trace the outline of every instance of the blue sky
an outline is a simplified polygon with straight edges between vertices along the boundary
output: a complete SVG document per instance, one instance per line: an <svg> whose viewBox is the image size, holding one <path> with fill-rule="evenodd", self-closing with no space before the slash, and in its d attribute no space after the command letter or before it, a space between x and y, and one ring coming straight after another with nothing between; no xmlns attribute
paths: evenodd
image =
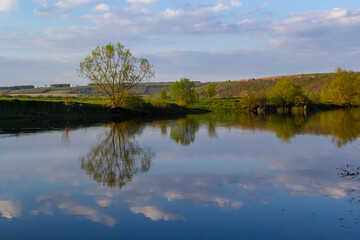
<svg viewBox="0 0 360 240"><path fill-rule="evenodd" d="M360 71L360 2L349 0L286 1L282 0L263 1L259 0L217 0L213 1L197 0L166 1L161 0L0 0L0 86L9 85L32 84L39 86L55 83L69 83L80 85L88 83L86 79L79 78L77 72L80 61L97 46L112 42L120 42L130 49L136 56L148 58L156 73L156 77L151 81L175 81L182 77L187 77L195 81L214 81L237 80L276 75L334 71L337 66Z"/></svg>

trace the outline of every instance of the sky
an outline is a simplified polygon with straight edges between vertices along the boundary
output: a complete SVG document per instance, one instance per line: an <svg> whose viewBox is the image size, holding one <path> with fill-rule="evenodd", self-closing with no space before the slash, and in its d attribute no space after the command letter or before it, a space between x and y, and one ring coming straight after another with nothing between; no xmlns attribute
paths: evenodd
<svg viewBox="0 0 360 240"><path fill-rule="evenodd" d="M178 80L183 77L202 82L236 80L279 75L325 72L333 72L338 66L356 71L360 71L360 2L353 0L270 0L180 0L176 1L154 0L0 0L0 86L27 85L43 86L55 83L70 83L74 85L84 85L90 82L78 76L79 63L97 46L119 42L129 48L135 56L147 58L153 66L156 76L151 81L157 82Z"/></svg>

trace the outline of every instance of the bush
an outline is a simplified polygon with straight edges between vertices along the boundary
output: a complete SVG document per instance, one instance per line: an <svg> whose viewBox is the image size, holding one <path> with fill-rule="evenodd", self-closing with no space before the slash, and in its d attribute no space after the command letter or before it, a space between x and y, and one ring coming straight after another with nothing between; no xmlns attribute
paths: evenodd
<svg viewBox="0 0 360 240"><path fill-rule="evenodd" d="M167 94L167 90L164 88L163 88L160 93L160 99L165 102L166 102L168 98Z"/></svg>
<svg viewBox="0 0 360 240"><path fill-rule="evenodd" d="M11 96L6 93L0 93L0 97L3 98L7 98Z"/></svg>
<svg viewBox="0 0 360 240"><path fill-rule="evenodd" d="M123 109L128 109L132 111L142 111L143 109L144 101L142 97L137 95L133 92L126 92L120 102L120 107L125 108Z"/></svg>
<svg viewBox="0 0 360 240"><path fill-rule="evenodd" d="M153 107L160 108L164 109L167 108L168 104L167 101L159 99L152 99L151 102L150 102Z"/></svg>
<svg viewBox="0 0 360 240"><path fill-rule="evenodd" d="M217 84L209 84L207 87L207 92L208 98L212 98L215 94L216 92L216 88Z"/></svg>

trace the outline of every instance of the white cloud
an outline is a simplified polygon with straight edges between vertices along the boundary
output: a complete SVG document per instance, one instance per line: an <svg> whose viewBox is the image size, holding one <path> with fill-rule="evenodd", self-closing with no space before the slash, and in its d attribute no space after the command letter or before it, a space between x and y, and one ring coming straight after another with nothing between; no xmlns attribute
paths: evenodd
<svg viewBox="0 0 360 240"><path fill-rule="evenodd" d="M103 214L96 208L88 206L81 205L71 199L55 196L38 196L36 200L45 204L46 212L37 210L31 212L35 215L42 213L46 213L48 212L53 213L49 209L51 205L55 205L58 209L62 210L65 214L74 215L80 216L95 222L101 223L107 226L112 227L117 223L115 219L108 215Z"/></svg>
<svg viewBox="0 0 360 240"><path fill-rule="evenodd" d="M16 201L4 200L0 200L0 212L2 216L3 217L8 219L19 218L21 215L21 206L20 202Z"/></svg>
<svg viewBox="0 0 360 240"><path fill-rule="evenodd" d="M40 5L44 5L47 4L47 0L30 0L33 2Z"/></svg>
<svg viewBox="0 0 360 240"><path fill-rule="evenodd" d="M7 11L16 10L18 6L18 1L16 0L1 0L0 3L0 12L3 11Z"/></svg>
<svg viewBox="0 0 360 240"><path fill-rule="evenodd" d="M219 207L224 208L228 208L237 209L237 210L243 207L244 203L243 202L230 199L226 198L219 197L215 197L214 200L219 206Z"/></svg>
<svg viewBox="0 0 360 240"><path fill-rule="evenodd" d="M64 12L69 11L75 9L79 5L90 3L94 1L95 0L61 0L59 1L58 1L51 6L48 6L45 4L41 7L37 9L34 10L34 14L37 15L46 15L51 14Z"/></svg>
<svg viewBox="0 0 360 240"><path fill-rule="evenodd" d="M110 7L106 4L103 3L96 5L93 9L92 11L97 13L98 12L106 12L110 10Z"/></svg>
<svg viewBox="0 0 360 240"><path fill-rule="evenodd" d="M127 0L128 3L135 4L148 4L156 2L158 0Z"/></svg>
<svg viewBox="0 0 360 240"><path fill-rule="evenodd" d="M130 211L134 213L135 214L139 214L141 213L145 215L145 217L149 218L153 221L165 220L166 221L174 221L179 219L181 220L185 220L185 218L180 214L176 213L172 213L166 212L160 209L159 207L155 206L144 206L142 207L130 207Z"/></svg>
<svg viewBox="0 0 360 240"><path fill-rule="evenodd" d="M80 57L76 60L71 56L83 56L95 46L118 40L136 52L152 53L148 56L156 68L158 81L176 80L186 72L195 80L216 80L241 79L251 77L281 74L327 71L332 70L339 66L354 68L360 57L360 48L356 39L360 39L360 11L338 8L328 10L294 13L275 23L268 19L253 17L249 18L237 13L224 11L219 14L220 9L228 9L242 6L240 1L225 0L208 3L187 5L182 8L167 8L160 12L134 8L119 9L111 8L107 5L98 4L93 10L99 12L76 18L86 24L44 29L23 34L7 33L0 28L0 38L3 54L11 55L11 50L20 54L24 51L29 54L36 48L36 55L43 54L53 59L61 59L68 73L70 64L74 64L73 69L76 69ZM38 8L38 14L46 14L67 9L76 9L79 5L90 2L90 0L81 0L75 1L63 0L45 8L41 12ZM10 74L3 79L11 79L16 76L6 69L4 73ZM223 43L230 39L239 40L238 44ZM268 5L264 4L244 14L262 9ZM263 39L260 43L248 44L259 40ZM172 49L166 56L166 49ZM258 69L260 63L264 66Z"/></svg>
<svg viewBox="0 0 360 240"><path fill-rule="evenodd" d="M216 12L227 10L228 10L242 6L242 2L241 2L237 0L231 0L229 1L221 1L217 3L213 8L212 6L212 10Z"/></svg>
<svg viewBox="0 0 360 240"><path fill-rule="evenodd" d="M168 8L166 9L162 12L162 14L164 17L164 18L168 19L175 18L181 16L181 14L184 12L181 10L176 10Z"/></svg>
<svg viewBox="0 0 360 240"><path fill-rule="evenodd" d="M244 4L240 1L236 0L231 0L230 3L232 7L239 7L243 5Z"/></svg>
<svg viewBox="0 0 360 240"><path fill-rule="evenodd" d="M272 40L272 47L280 47L284 49L294 49L294 51L308 52L314 55L318 53L322 53L332 55L336 52L339 54L348 54L358 52L360 48L357 43L357 39L360 39L360 11L351 11L347 9L334 8L336 9L311 12L304 12L291 14L289 18L282 22L271 23L268 30L273 31L278 35Z"/></svg>

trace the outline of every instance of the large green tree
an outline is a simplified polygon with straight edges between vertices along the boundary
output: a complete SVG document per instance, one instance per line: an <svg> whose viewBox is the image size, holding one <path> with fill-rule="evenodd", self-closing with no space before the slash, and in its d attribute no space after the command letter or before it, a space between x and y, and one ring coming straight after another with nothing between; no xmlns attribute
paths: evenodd
<svg viewBox="0 0 360 240"><path fill-rule="evenodd" d="M270 99L276 104L279 106L284 107L300 106L305 104L305 99L301 87L293 83L291 80L287 79L283 79L283 80L278 81L274 87L269 94Z"/></svg>
<svg viewBox="0 0 360 240"><path fill-rule="evenodd" d="M79 75L88 79L89 79L91 83L95 84L103 90L110 101L112 108L120 106L123 99L127 92L139 83L154 77L154 72L148 60L144 58L137 58L133 56L129 49L126 49L121 43L114 44L110 43L104 46L97 46L80 64Z"/></svg>
<svg viewBox="0 0 360 240"><path fill-rule="evenodd" d="M190 82L190 80L186 78L183 78L179 80L181 81L177 81L170 85L170 94L172 98L178 101L179 105L184 106L185 106L190 103L193 102L197 99L197 94L194 88L195 86L193 82Z"/></svg>
<svg viewBox="0 0 360 240"><path fill-rule="evenodd" d="M360 76L352 71L348 71L342 68L338 68L335 74L335 78L331 83L327 91L325 91L330 102L336 105L341 106L360 106Z"/></svg>

